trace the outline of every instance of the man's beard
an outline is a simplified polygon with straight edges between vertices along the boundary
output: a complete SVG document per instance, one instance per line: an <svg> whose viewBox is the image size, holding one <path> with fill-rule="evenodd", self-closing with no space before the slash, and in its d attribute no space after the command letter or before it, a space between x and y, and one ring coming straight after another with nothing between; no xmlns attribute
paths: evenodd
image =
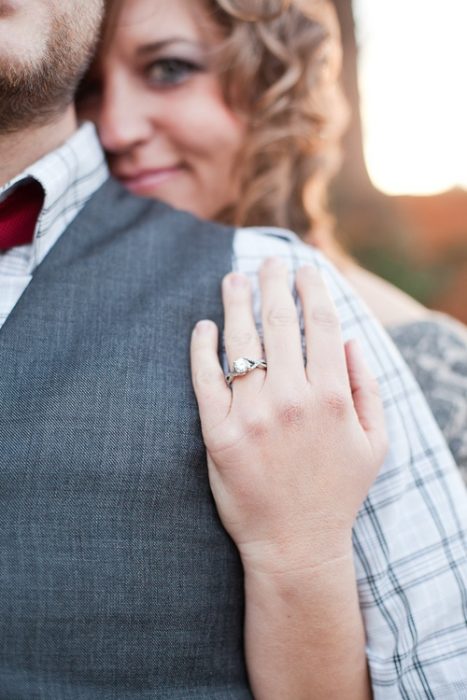
<svg viewBox="0 0 467 700"><path fill-rule="evenodd" d="M34 64L25 60L21 63L18 59L7 60L0 55L0 135L17 132L26 128L47 124L60 115L73 100L76 88L91 59L97 40L100 18L96 11L91 18L75 17L70 16L55 18L50 32L48 45L41 58Z"/></svg>

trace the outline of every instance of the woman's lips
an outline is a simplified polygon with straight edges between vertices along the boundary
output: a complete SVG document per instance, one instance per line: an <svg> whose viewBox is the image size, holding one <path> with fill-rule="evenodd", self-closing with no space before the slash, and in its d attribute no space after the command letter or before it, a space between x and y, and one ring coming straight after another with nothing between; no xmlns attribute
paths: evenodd
<svg viewBox="0 0 467 700"><path fill-rule="evenodd" d="M169 167L143 171L128 175L120 175L116 174L117 177L127 189L134 193L139 194L152 191L181 173L183 168L177 165Z"/></svg>
<svg viewBox="0 0 467 700"><path fill-rule="evenodd" d="M25 5L25 2L21 2L20 0L0 0L0 18L7 17L13 14L13 13L22 9L22 5Z"/></svg>

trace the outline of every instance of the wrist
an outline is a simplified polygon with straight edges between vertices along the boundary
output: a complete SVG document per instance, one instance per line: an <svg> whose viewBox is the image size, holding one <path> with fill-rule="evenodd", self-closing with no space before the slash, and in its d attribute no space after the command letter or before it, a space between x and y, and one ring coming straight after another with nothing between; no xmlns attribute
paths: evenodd
<svg viewBox="0 0 467 700"><path fill-rule="evenodd" d="M300 625L311 616L324 609L332 609L334 615L347 613L350 608L358 607L358 597L353 552L346 552L338 556L317 562L309 563L283 562L283 566L266 566L245 568L244 575L245 599L248 612L259 610L264 614L268 609L268 616L283 615L285 610L293 616L296 624Z"/></svg>
<svg viewBox="0 0 467 700"><path fill-rule="evenodd" d="M353 564L353 552L351 532L345 532L321 533L317 536L310 536L305 544L301 543L299 537L289 540L284 540L267 543L258 543L243 545L239 550L245 576L262 576L274 578L296 578L321 573L325 575L346 562Z"/></svg>

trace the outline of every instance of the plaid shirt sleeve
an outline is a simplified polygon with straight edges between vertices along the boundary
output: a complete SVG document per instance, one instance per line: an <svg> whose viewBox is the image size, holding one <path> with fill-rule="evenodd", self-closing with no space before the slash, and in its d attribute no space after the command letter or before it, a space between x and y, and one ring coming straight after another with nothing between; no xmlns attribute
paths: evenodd
<svg viewBox="0 0 467 700"><path fill-rule="evenodd" d="M375 700L383 700L428 698L445 700L467 698L467 494L451 455L417 384L387 335L346 283L323 256L288 232L277 229L238 229L234 241L233 268L248 275L253 283L256 318L259 326L259 297L256 271L266 256L278 255L288 263L292 285L294 273L301 264L313 264L321 270L337 308L345 339L357 338L364 351L368 362L379 383L384 404L390 447L386 461L359 514L354 527L353 539L359 598L367 635L367 652Z"/></svg>

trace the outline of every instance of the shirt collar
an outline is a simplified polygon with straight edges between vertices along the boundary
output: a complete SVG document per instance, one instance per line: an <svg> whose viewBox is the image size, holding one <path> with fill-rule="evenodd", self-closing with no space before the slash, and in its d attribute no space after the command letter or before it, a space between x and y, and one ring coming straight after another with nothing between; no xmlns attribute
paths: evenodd
<svg viewBox="0 0 467 700"><path fill-rule="evenodd" d="M4 198L15 185L26 178L35 178L43 187L45 194L44 203L35 229L33 242L29 250L31 270L40 262L51 247L79 212L86 202L109 176L103 152L94 127L91 123L85 122L66 142L31 165L0 188L0 200Z"/></svg>
<svg viewBox="0 0 467 700"><path fill-rule="evenodd" d="M35 178L43 187L45 194L44 205L43 209L47 209L65 193L67 189L83 175L95 169L104 164L104 155L93 124L85 122L65 143L55 150L47 154L17 175L0 188L0 200L7 196L10 190L19 182L30 177Z"/></svg>

